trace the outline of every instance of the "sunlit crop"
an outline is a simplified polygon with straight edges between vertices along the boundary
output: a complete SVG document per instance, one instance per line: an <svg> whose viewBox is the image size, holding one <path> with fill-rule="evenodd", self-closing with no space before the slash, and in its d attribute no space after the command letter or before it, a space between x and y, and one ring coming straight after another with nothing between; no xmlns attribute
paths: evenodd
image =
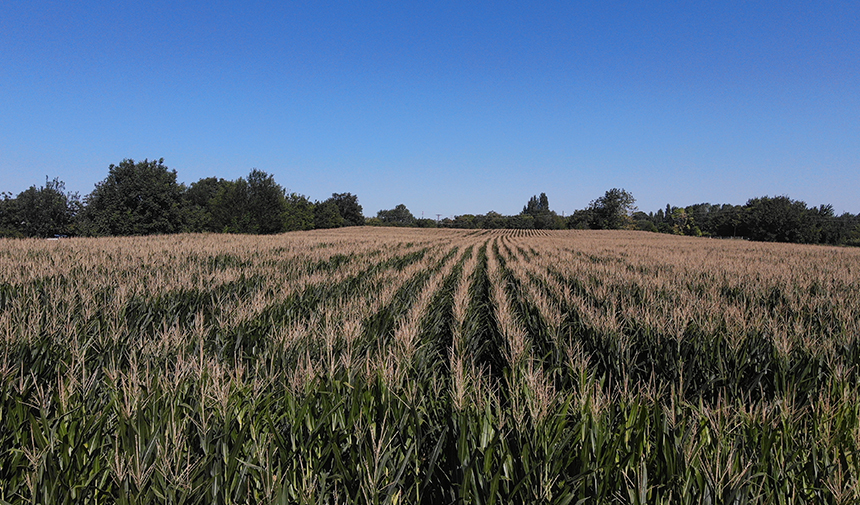
<svg viewBox="0 0 860 505"><path fill-rule="evenodd" d="M635 232L419 230L363 227L268 236L193 235L135 238L0 241L0 503L811 503L860 503L860 250L676 237Z"/></svg>

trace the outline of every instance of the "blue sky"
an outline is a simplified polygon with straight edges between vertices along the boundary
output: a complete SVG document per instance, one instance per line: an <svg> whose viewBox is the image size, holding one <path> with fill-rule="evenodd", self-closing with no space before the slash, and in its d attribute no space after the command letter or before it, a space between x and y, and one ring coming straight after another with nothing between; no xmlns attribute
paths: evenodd
<svg viewBox="0 0 860 505"><path fill-rule="evenodd" d="M531 195L547 192L552 209L570 214L615 186L632 192L643 211L702 202L742 204L751 197L785 195L811 204L832 203L837 212L860 213L860 2L677 2L429 2L39 1L5 0L0 15L0 190L16 193L56 176L84 196L107 175L109 165L126 159L163 158L185 184L211 175L235 180L255 168L271 173L283 187L321 201L335 191L357 194L367 216L404 202L417 216L520 211Z"/></svg>

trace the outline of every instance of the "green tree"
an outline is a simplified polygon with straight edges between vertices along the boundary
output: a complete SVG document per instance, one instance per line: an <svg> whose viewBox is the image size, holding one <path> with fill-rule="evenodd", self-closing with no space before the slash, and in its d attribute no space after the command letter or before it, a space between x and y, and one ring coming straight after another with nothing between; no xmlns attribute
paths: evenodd
<svg viewBox="0 0 860 505"><path fill-rule="evenodd" d="M214 223L213 208L213 201L228 181L215 177L208 177L191 184L189 188L183 193L183 226L185 231L192 232L216 232L223 231Z"/></svg>
<svg viewBox="0 0 860 505"><path fill-rule="evenodd" d="M285 196L283 188L276 183L273 176L257 169L252 169L247 178L240 178L235 181L214 182L207 179L205 187L200 189L202 199L209 195L217 187L216 196L209 198L208 211L212 215L211 228L217 231L233 233L266 234L281 233L284 229Z"/></svg>
<svg viewBox="0 0 860 505"><path fill-rule="evenodd" d="M510 216L507 221L505 228L512 229L535 229L535 220L534 216L527 214L519 214L521 215Z"/></svg>
<svg viewBox="0 0 860 505"><path fill-rule="evenodd" d="M586 209L581 209L575 210L573 214L568 217L567 222L567 227L570 229L588 229L593 221L594 219L592 210L590 208Z"/></svg>
<svg viewBox="0 0 860 505"><path fill-rule="evenodd" d="M3 192L0 201L0 237L22 237L23 235L20 230L21 221L17 200L11 193Z"/></svg>
<svg viewBox="0 0 860 505"><path fill-rule="evenodd" d="M658 231L657 227L654 223L654 220L657 219L653 214L647 214L641 211L637 211L632 216L634 227L637 230L654 232ZM658 212L662 214L662 210Z"/></svg>
<svg viewBox="0 0 860 505"><path fill-rule="evenodd" d="M839 235L838 224L833 206L829 204L823 204L817 208L813 208L809 210L813 224L815 228L815 232L818 237L818 242L822 243L839 244Z"/></svg>
<svg viewBox="0 0 860 505"><path fill-rule="evenodd" d="M591 211L589 227L593 229L621 229L631 222L630 216L635 209L635 199L632 194L623 189L614 188L605 192L605 195L591 202L588 209Z"/></svg>
<svg viewBox="0 0 860 505"><path fill-rule="evenodd" d="M803 201L795 201L786 196L766 197L750 199L745 206L747 210L746 217L749 238L753 240L782 242L805 243L817 243L819 239L819 234L815 226L815 219Z"/></svg>
<svg viewBox="0 0 860 505"><path fill-rule="evenodd" d="M214 231L224 233L255 233L253 226L251 213L249 212L250 204L247 183L243 177L233 181L225 181L219 186L216 195L210 200L209 209L211 216L210 228Z"/></svg>
<svg viewBox="0 0 860 505"><path fill-rule="evenodd" d="M51 237L57 235L68 235L73 233L73 227L75 216L79 209L79 200L77 194L66 194L64 183L58 179L49 180L46 176L46 185L40 188L32 186L17 196L17 216L20 221L19 230L23 235L31 237Z"/></svg>
<svg viewBox="0 0 860 505"><path fill-rule="evenodd" d="M566 227L563 219L558 217L556 213L550 210L548 199L546 193L541 193L540 196L533 196L522 210L522 215L532 216L532 226L536 229L557 229Z"/></svg>
<svg viewBox="0 0 860 505"><path fill-rule="evenodd" d="M332 202L337 206L339 214L343 219L343 226L361 226L365 224L365 219L362 207L358 202L357 196L350 193L333 193L331 198L325 201Z"/></svg>
<svg viewBox="0 0 860 505"><path fill-rule="evenodd" d="M283 215L285 208L285 191L280 185L276 183L273 176L257 169L252 169L248 176L248 198L250 219L254 233L267 234L281 233L284 229Z"/></svg>
<svg viewBox="0 0 860 505"><path fill-rule="evenodd" d="M710 225L705 230L715 236L726 237L747 236L746 219L747 209L742 206L737 206L729 204L725 204L720 206L713 211L713 215L710 220Z"/></svg>
<svg viewBox="0 0 860 505"><path fill-rule="evenodd" d="M398 204L394 209L386 210L380 210L377 214L377 218L384 224L398 226L412 226L415 221L415 217L404 204Z"/></svg>
<svg viewBox="0 0 860 505"><path fill-rule="evenodd" d="M672 208L671 221L673 225L673 233L677 235L685 235L689 234L692 225L692 221L685 208L676 207Z"/></svg>
<svg viewBox="0 0 860 505"><path fill-rule="evenodd" d="M719 206L708 204L710 203L700 203L685 207L686 212L690 219L691 229L695 235L696 228L709 235L713 225L713 220L715 213L719 210Z"/></svg>
<svg viewBox="0 0 860 505"><path fill-rule="evenodd" d="M541 193L539 197L535 196L531 197L526 206L524 206L522 213L536 216L542 213L549 212L550 208L549 207L548 198L545 193Z"/></svg>
<svg viewBox="0 0 860 505"><path fill-rule="evenodd" d="M340 214L337 204L331 199L321 202L317 202L314 206L314 228L319 229L323 229L336 228L344 226L345 220Z"/></svg>
<svg viewBox="0 0 860 505"><path fill-rule="evenodd" d="M833 243L854 246L860 246L860 215L853 215L849 213L845 213L835 219L836 235L833 239Z"/></svg>
<svg viewBox="0 0 860 505"><path fill-rule="evenodd" d="M535 229L542 229L546 230L553 229L559 229L564 228L564 220L551 211L543 212L534 217L534 225Z"/></svg>
<svg viewBox="0 0 860 505"><path fill-rule="evenodd" d="M118 165L110 164L107 178L100 182L86 199L86 206L82 214L81 227L92 235L142 235L178 232L181 226L181 211L182 189L176 181L176 172L165 166L162 159L155 161L146 160L136 163L131 159L124 160Z"/></svg>
<svg viewBox="0 0 860 505"><path fill-rule="evenodd" d="M476 216L471 214L455 215L452 225L454 228L463 229L472 229L477 227L475 222Z"/></svg>
<svg viewBox="0 0 860 505"><path fill-rule="evenodd" d="M285 204L285 210L283 216L284 230L288 231L309 230L314 228L314 206L307 197L296 193L291 193L286 197Z"/></svg>
<svg viewBox="0 0 860 505"><path fill-rule="evenodd" d="M497 229L504 228L506 224L506 218L499 213L491 210L485 216L483 227L489 229Z"/></svg>

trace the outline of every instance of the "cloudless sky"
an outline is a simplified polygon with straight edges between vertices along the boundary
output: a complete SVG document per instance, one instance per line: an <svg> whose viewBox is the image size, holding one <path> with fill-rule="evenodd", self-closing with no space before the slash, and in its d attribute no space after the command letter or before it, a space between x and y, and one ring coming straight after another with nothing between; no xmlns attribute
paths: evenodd
<svg viewBox="0 0 860 505"><path fill-rule="evenodd" d="M616 1L457 2L127 1L4 0L0 8L0 190L16 193L56 176L83 196L108 175L108 165L127 159L162 159L187 185L209 175L236 180L255 168L271 173L283 187L321 201L337 191L357 194L367 217L403 202L419 218L484 212L518 213L532 195L547 192L552 210L569 214L616 186L632 192L641 211L703 202L742 204L751 197L785 195L812 205L832 203L838 213L860 211L860 1L784 1L656 2Z"/></svg>

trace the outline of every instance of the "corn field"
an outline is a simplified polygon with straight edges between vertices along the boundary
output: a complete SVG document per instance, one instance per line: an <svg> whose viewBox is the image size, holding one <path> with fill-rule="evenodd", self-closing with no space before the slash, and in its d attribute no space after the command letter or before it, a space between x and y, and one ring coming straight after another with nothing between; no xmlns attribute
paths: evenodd
<svg viewBox="0 0 860 505"><path fill-rule="evenodd" d="M550 232L387 229L363 227L270 236L186 235L163 237L0 241L0 503L297 503L301 504L686 503L860 503L860 250L688 238L633 232L567 231Z"/></svg>

